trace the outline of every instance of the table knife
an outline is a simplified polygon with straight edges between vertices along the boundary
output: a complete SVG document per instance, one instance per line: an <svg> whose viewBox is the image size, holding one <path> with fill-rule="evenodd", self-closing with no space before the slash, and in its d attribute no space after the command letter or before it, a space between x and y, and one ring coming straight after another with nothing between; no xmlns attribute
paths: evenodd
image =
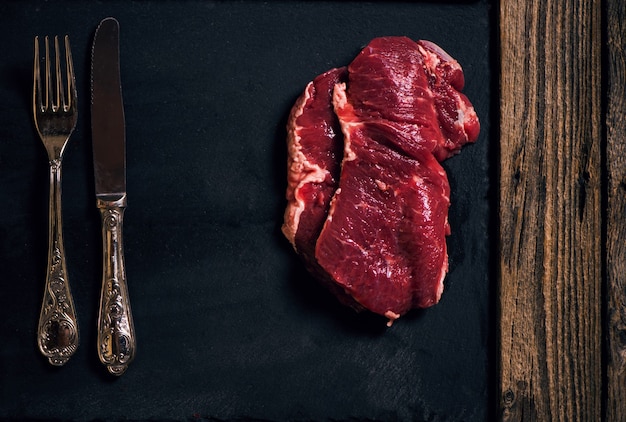
<svg viewBox="0 0 626 422"><path fill-rule="evenodd" d="M123 374L134 357L136 348L136 341L127 285L122 233L124 212L127 204L126 187L125 125L120 76L119 49L119 22L113 18L106 18L100 22L95 34L92 49L91 86L91 116L96 202L101 215L103 247L103 273L98 322L98 351L100 360L114 376Z"/></svg>

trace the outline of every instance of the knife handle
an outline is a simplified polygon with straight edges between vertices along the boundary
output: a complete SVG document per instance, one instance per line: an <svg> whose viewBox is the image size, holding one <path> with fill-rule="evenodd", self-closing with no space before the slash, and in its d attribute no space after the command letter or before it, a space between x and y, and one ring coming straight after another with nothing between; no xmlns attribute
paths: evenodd
<svg viewBox="0 0 626 422"><path fill-rule="evenodd" d="M126 195L116 200L109 200L97 199L97 205L101 213L103 245L103 273L98 322L98 349L100 361L105 365L110 373L117 376L122 375L126 370L128 365L134 358L136 347L135 333L128 292L124 260L122 231L123 223L123 216L126 205Z"/></svg>
<svg viewBox="0 0 626 422"><path fill-rule="evenodd" d="M52 365L59 366L64 365L78 348L79 337L76 313L67 275L62 226L61 201L61 159L50 161L49 219L48 250L48 260L45 287L38 325L37 336L39 349Z"/></svg>

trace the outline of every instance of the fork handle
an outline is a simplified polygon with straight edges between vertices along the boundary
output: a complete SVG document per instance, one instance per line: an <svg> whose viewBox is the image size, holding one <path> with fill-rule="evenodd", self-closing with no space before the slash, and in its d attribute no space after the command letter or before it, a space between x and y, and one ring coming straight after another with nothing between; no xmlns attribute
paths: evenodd
<svg viewBox="0 0 626 422"><path fill-rule="evenodd" d="M115 200L97 199L97 205L101 213L103 246L103 273L98 322L98 348L100 361L105 365L111 374L118 376L125 372L129 363L133 360L136 348L136 341L127 285L122 234L124 212L126 205L126 195Z"/></svg>
<svg viewBox="0 0 626 422"><path fill-rule="evenodd" d="M79 340L78 328L75 309L68 282L62 227L61 200L61 159L50 161L49 220L49 231L48 260L45 287L38 325L37 336L39 349L52 365L59 366L64 365L77 349Z"/></svg>

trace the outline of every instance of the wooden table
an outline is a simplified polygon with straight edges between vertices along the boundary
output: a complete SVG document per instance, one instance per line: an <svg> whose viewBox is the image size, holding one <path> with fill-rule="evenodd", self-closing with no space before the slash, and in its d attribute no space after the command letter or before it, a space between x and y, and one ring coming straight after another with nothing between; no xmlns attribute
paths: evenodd
<svg viewBox="0 0 626 422"><path fill-rule="evenodd" d="M500 83L500 161L499 308L499 418L508 421L626 421L626 223L626 54L626 2L618 0L527 0L499 2L499 29L501 56Z"/></svg>

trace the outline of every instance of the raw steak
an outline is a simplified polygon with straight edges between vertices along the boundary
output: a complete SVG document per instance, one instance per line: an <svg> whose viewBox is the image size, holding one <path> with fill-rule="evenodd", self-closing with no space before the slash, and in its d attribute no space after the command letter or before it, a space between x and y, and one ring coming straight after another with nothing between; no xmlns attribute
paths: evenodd
<svg viewBox="0 0 626 422"><path fill-rule="evenodd" d="M448 267L446 237L450 232L447 215L450 202L448 179L439 162L457 153L465 143L476 141L479 131L479 122L471 103L460 91L465 83L460 65L435 44L425 41L416 42L404 37L382 37L371 41L347 68L333 69L312 81L293 107L288 124L288 146L289 150L287 204L283 231L310 270L345 303L357 309L367 309L388 318L389 324L413 308L428 308L439 301Z"/></svg>

